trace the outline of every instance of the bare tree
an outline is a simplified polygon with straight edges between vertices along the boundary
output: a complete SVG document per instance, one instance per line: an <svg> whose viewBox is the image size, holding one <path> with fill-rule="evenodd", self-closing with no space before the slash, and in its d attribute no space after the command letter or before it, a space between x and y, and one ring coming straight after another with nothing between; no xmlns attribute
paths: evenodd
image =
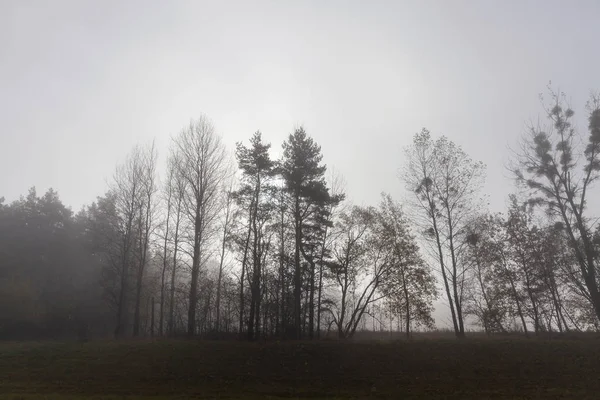
<svg viewBox="0 0 600 400"><path fill-rule="evenodd" d="M125 162L117 167L111 186L115 197L116 212L118 216L120 236L122 240L121 246L120 277L120 284L117 305L117 317L115 333L115 337L122 337L126 332L129 322L129 304L130 276L134 261L135 231L134 222L139 214L140 200L142 196L141 177L143 173L142 160L142 149L136 145L126 158Z"/></svg>
<svg viewBox="0 0 600 400"><path fill-rule="evenodd" d="M466 265L460 258L465 239L467 218L472 215L476 207L476 196L482 185L484 174L484 165L470 159L462 149L444 137L433 141L428 130L424 129L414 136L413 145L407 149L408 162L404 174L404 179L409 191L414 193L415 221L424 232L428 242L432 244L439 264L445 290L448 300L455 332L457 337L464 337L463 294L463 286L465 279Z"/></svg>
<svg viewBox="0 0 600 400"><path fill-rule="evenodd" d="M225 198L224 201L225 206L224 209L222 227L222 235L221 250L219 260L219 264L216 294L216 331L220 333L221 311L221 293L224 268L224 263L226 254L227 242L229 238L231 226L231 220L233 216L233 209L234 205L232 193L233 193L234 182L233 175L228 189L224 193Z"/></svg>
<svg viewBox="0 0 600 400"><path fill-rule="evenodd" d="M225 148L212 123L207 117L201 116L197 121L192 121L189 126L181 131L174 141L178 158L178 173L186 184L186 188L184 196L184 212L193 227L193 234L191 243L193 247L187 328L188 335L194 335L196 327L196 311L198 299L198 281L199 273L208 242L214 232L215 222L223 205L220 196L223 182L227 175Z"/></svg>
<svg viewBox="0 0 600 400"><path fill-rule="evenodd" d="M150 146L143 148L140 153L140 165L139 184L141 189L138 208L139 214L137 218L138 224L138 260L136 282L136 295L134 315L133 335L138 336L140 332L140 309L144 274L146 267L151 237L154 231L154 219L156 210L155 197L157 190L156 174L157 154L154 142Z"/></svg>
<svg viewBox="0 0 600 400"><path fill-rule="evenodd" d="M386 297L389 305L396 309L401 309L404 318L407 338L411 335L411 324L425 326L430 328L435 325L431 315L433 311L433 301L437 296L435 279L430 268L421 257L419 249L415 239L410 232L409 223L399 203L393 200L389 194L382 194L382 200L377 215L376 237L379 244L383 246L389 254L389 272L382 283L382 292Z"/></svg>
<svg viewBox="0 0 600 400"><path fill-rule="evenodd" d="M329 176L329 185L331 192L331 197L336 201L332 201L327 205L328 209L328 222L325 226L322 239L321 248L318 264L319 266L318 276L317 301L317 329L317 338L320 338L321 324L321 309L323 286L324 262L330 250L333 241L330 232L329 226L335 218L335 211L345 197L345 182L342 176L337 173L332 169Z"/></svg>
<svg viewBox="0 0 600 400"><path fill-rule="evenodd" d="M178 267L178 256L180 244L180 233L182 222L184 198L186 187L185 181L179 173L178 165L179 159L175 152L169 156L168 165L170 175L171 195L172 196L171 205L174 209L167 214L174 219L173 224L171 244L172 248L172 259L169 296L169 315L168 330L170 335L173 335L175 331L175 295L176 275Z"/></svg>
<svg viewBox="0 0 600 400"><path fill-rule="evenodd" d="M369 305L377 301L380 297L376 296L377 290L388 272L391 265L388 250L379 239L376 232L377 212L373 207L365 208L354 206L350 211L341 213L340 217L335 229L339 231L338 239L332 248L332 258L326 262L329 275L337 289L336 294L337 298L330 298L323 302L333 318L333 323L338 327L338 337L343 338L351 337L355 332Z"/></svg>
<svg viewBox="0 0 600 400"><path fill-rule="evenodd" d="M170 229L172 216L174 209L173 203L177 201L176 194L176 188L175 183L177 176L177 166L174 159L171 155L167 161L166 181L163 188L163 200L165 203L165 214L162 226L163 232L162 266L161 273L160 298L159 335L163 335L164 331L164 313L166 285L166 276L170 258L169 249L169 241L171 233ZM175 270L174 264L172 265L173 271Z"/></svg>

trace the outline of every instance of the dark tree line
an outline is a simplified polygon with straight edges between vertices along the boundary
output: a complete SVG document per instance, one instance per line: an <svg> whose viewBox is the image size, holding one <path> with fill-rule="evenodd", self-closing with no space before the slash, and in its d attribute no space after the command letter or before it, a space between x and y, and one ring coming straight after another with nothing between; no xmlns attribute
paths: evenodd
<svg viewBox="0 0 600 400"><path fill-rule="evenodd" d="M378 206L352 206L344 193L342 179L327 169L320 146L301 127L294 130L282 143L280 159L272 159L271 144L264 142L260 131L236 146L234 162L208 117L198 118L172 137L163 172L159 170L159 156L153 144L135 147L117 168L106 193L76 214L64 206L53 189L40 198L33 188L27 196L8 204L0 203L0 338L205 335L218 337L311 339L325 335L348 338L365 328L403 331L408 337L415 328L434 329L433 302L440 292L448 306L451 325L459 338L474 324L490 334L518 331L530 336L550 331L580 331L599 328L600 296L597 279L600 236L589 198L600 170L600 101L593 96L588 104L588 137L581 136L573 126L574 112L564 104L564 95L555 95L547 111L549 126L533 127L515 154L512 167L520 190L510 196L506 213L488 213L481 195L486 169L446 137L434 138L424 128L406 150L402 178L409 193L403 204L384 193Z"/></svg>

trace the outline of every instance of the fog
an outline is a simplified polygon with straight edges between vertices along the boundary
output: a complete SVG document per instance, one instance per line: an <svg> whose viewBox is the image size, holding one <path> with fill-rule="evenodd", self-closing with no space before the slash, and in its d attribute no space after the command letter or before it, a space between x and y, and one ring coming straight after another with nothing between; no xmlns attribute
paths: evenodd
<svg viewBox="0 0 600 400"><path fill-rule="evenodd" d="M57 246L54 237L40 248L23 245L43 241L34 231L17 229L25 218L36 218L51 203L50 224L69 226L53 265L60 265L68 276L77 272L85 282L71 281L62 288L60 304L73 304L73 289L93 294L84 287L97 289L96 298L75 301L78 312L92 306L99 335L113 335L120 287L115 265L98 235L73 244L94 227L89 206L116 186L117 165L128 165L134 146L145 148L154 140L156 153L154 222L147 230L146 269L140 274L143 335L151 334L151 306L166 289L160 275L174 266L164 266L165 196L172 139L203 115L209 119L229 158L233 159L237 141L247 144L253 133L259 129L274 161L283 156L282 145L301 125L321 148L323 166L344 178L345 205L379 206L382 191L406 208L415 195L398 176L408 161L404 150L413 144L413 136L426 126L434 139L444 135L474 160L486 163L484 184L477 193L488 212L507 212L509 194L517 191L508 167L530 125L544 124L550 91L566 93L565 101L575 112L573 124L587 141L587 100L597 87L596 74L600 67L597 19L600 7L596 1L579 1L576 7L559 1L535 2L410 1L365 3L357 1L256 2L89 2L73 1L39 2L4 1L0 6L0 187L9 207L4 205L4 249L16 250L22 243L27 256L49 257L45 246ZM199 298L209 310L219 263L224 266L232 310L229 331L236 331L234 311L243 250L227 247L224 263L219 260L221 234L215 233L202 256ZM31 302L31 310L46 302L52 284L30 282L39 261L9 254L2 266L8 272L23 267L18 279L6 272L12 302ZM189 315L186 305L193 259L192 226L185 226L180 283L180 327L183 332ZM424 255L439 283L433 314L436 327L453 328L435 257ZM41 336L55 332L49 326L75 314L72 309L42 329L39 320L27 320ZM407 217L416 240L424 249L427 245L413 219ZM35 185L38 198L17 202ZM63 204L74 212L86 210L79 220L61 208ZM197 330L212 330L215 316L206 311L211 323ZM217 231L223 214L217 215L211 231ZM592 221L597 202L588 201ZM365 328L376 319L365 314ZM52 195L42 197L52 187L61 200ZM340 300L336 291L330 300ZM136 289L133 277L130 290Z"/></svg>

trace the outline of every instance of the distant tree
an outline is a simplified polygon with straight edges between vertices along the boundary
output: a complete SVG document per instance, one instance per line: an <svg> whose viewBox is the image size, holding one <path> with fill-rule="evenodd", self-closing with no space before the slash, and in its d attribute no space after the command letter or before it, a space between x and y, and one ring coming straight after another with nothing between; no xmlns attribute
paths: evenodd
<svg viewBox="0 0 600 400"><path fill-rule="evenodd" d="M366 313L375 318L375 314L379 308L376 304L379 300L386 299L392 304L404 307L408 335L412 322L427 326L432 326L432 301L435 297L435 280L419 255L418 247L409 231L408 224L399 206L388 196L384 196L380 208L355 206L346 211L342 211L334 228L333 234L336 239L332 245L331 258L326 260L327 274L334 290L323 303L337 329L339 338L352 338Z"/></svg>
<svg viewBox="0 0 600 400"><path fill-rule="evenodd" d="M189 336L195 335L196 329L196 312L198 300L198 282L201 265L207 260L207 246L215 231L215 223L223 205L220 196L227 171L225 148L212 123L207 117L202 116L197 120L192 122L175 137L173 141L177 158L178 174L185 184L183 208L185 214L193 228L193 232L190 244L192 248L192 260L187 323L187 332Z"/></svg>
<svg viewBox="0 0 600 400"><path fill-rule="evenodd" d="M99 262L91 247L86 214L85 210L76 216L61 201L56 191L49 189L41 198L33 187L26 196L7 205L0 204L0 312L0 339L29 339L74 338L87 339L90 334L106 334L108 310L100 288Z"/></svg>
<svg viewBox="0 0 600 400"><path fill-rule="evenodd" d="M171 262L171 272L169 294L169 308L168 331L171 336L175 333L175 303L176 279L178 267L178 260L181 239L180 234L184 217L183 213L184 209L184 198L186 190L186 184L184 179L179 173L179 158L175 152L177 150L172 148L168 160L168 179L167 183L169 187L166 191L170 191L171 201L169 206L173 209L167 212L167 218L173 218L172 230L170 229L171 236L170 238L172 251Z"/></svg>
<svg viewBox="0 0 600 400"><path fill-rule="evenodd" d="M348 211L341 213L338 222L335 227L337 239L333 246L330 259L325 262L328 268L328 274L336 289L335 298L328 299L324 302L327 310L331 313L340 338L346 338L353 335L368 305L376 300L374 296L387 262L383 246L377 245L373 231L376 221L376 212L374 208L363 208L355 206Z"/></svg>
<svg viewBox="0 0 600 400"><path fill-rule="evenodd" d="M515 196L511 196L511 203L506 224L506 240L513 267L513 277L521 282L522 293L520 302L532 319L535 333L557 328L559 332L573 328L578 329L566 306L565 299L571 300L575 296L581 296L581 288L586 287L576 279L580 276L573 273L572 265L576 262L565 240L564 232L550 222L542 220L539 225L534 222L535 215L531 206L526 203L519 204Z"/></svg>
<svg viewBox="0 0 600 400"><path fill-rule="evenodd" d="M546 112L550 124L546 127L531 127L528 134L523 140L520 151L516 156L513 168L517 181L530 190L530 204L545 206L548 214L560 222L571 248L575 255L585 291L598 319L600 319L600 292L598 286L598 257L593 238L593 219L589 216L588 197L592 185L600 175L600 97L594 94L587 103L589 136L585 141L571 122L575 112L566 105L564 93L551 93L552 101ZM579 145L586 142L585 146Z"/></svg>
<svg viewBox="0 0 600 400"><path fill-rule="evenodd" d="M160 291L159 332L160 336L164 334L164 323L165 311L164 311L167 295L167 272L170 265L174 274L176 267L176 262L171 259L172 252L176 254L176 251L170 244L172 236L178 238L178 232L172 233L173 226L171 223L173 218L173 214L178 212L180 216L181 209L180 205L182 200L180 194L178 197L177 186L177 169L176 158L170 155L167 161L166 179L162 188L163 216L160 226L162 231L162 261ZM176 223L177 231L179 228L179 222L176 217ZM179 203L179 207L176 207L177 203Z"/></svg>
<svg viewBox="0 0 600 400"><path fill-rule="evenodd" d="M475 316L487 334L507 331L505 326L509 311L508 303L510 296L510 288L505 284L503 264L504 248L500 245L498 235L503 235L503 219L498 215L488 215L484 214L475 217L470 224L466 238L467 244L465 255L467 262L471 265L469 278L471 282L467 285L466 310L468 314Z"/></svg>
<svg viewBox="0 0 600 400"><path fill-rule="evenodd" d="M405 320L406 334L409 338L411 323L431 328L435 325L432 316L433 308L433 301L437 296L436 282L432 272L421 256L415 239L410 232L409 223L399 203L393 200L389 194L383 194L378 213L377 239L386 249L389 254L390 270L382 284L382 292L394 309L402 308Z"/></svg>
<svg viewBox="0 0 600 400"><path fill-rule="evenodd" d="M325 261L329 256L333 240L330 229L332 227L335 216L335 212L346 197L344 190L344 183L343 178L338 173L331 172L329 186L331 189L331 201L328 202L326 212L326 220L324 225L324 229L320 246L320 252L318 260L319 269L317 301L316 310L317 308L317 325L316 329L317 333L317 337L320 337L321 329L322 296L323 288L323 280L325 265Z"/></svg>
<svg viewBox="0 0 600 400"><path fill-rule="evenodd" d="M143 152L140 146L135 146L126 158L125 162L117 167L110 190L114 195L116 216L118 221L121 243L120 248L121 258L118 275L120 279L119 291L117 303L117 322L115 332L115 337L121 337L125 335L129 325L130 318L129 314L130 306L130 282L136 263L136 245L139 233L136 229L135 223L140 217L143 194L142 180L143 170Z"/></svg>
<svg viewBox="0 0 600 400"><path fill-rule="evenodd" d="M233 175L228 189L223 192L224 199L223 200L224 205L221 226L222 232L221 249L219 259L219 265L217 282L215 306L216 310L216 323L215 327L217 332L220 332L221 326L221 303L225 261L228 240L230 240L230 233L232 226L232 219L234 214L233 186L234 182Z"/></svg>
<svg viewBox="0 0 600 400"><path fill-rule="evenodd" d="M157 205L155 197L158 190L156 173L157 154L154 143L154 141L151 145L141 149L139 162L139 166L138 185L140 185L140 196L138 200L137 233L137 260L136 283L135 304L134 315L133 336L139 336L140 332L140 313L143 283L147 266L150 249L151 239L155 229L155 217Z"/></svg>
<svg viewBox="0 0 600 400"><path fill-rule="evenodd" d="M474 161L459 147L445 137L433 141L428 130L424 129L415 135L412 146L407 149L407 163L404 175L404 179L408 189L414 194L415 223L423 230L425 238L432 244L439 266L452 318L455 333L457 337L464 337L463 299L467 265L461 259L461 252L465 244L466 226L477 205L477 195L482 185L484 174L484 164Z"/></svg>
<svg viewBox="0 0 600 400"><path fill-rule="evenodd" d="M543 234L537 227L533 225L533 214L528 209L527 204L519 205L513 196L507 224L507 237L511 252L512 257L516 266L517 278L521 280L523 291L523 296L526 300L527 309L533 322L535 334L537 334L543 329L541 316L542 312L542 297L545 289L542 274L542 263L541 254L543 251Z"/></svg>

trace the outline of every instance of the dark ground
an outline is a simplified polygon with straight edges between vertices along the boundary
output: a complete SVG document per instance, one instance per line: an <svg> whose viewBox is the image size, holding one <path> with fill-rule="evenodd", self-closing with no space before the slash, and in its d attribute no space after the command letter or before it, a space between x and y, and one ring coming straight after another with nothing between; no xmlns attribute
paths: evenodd
<svg viewBox="0 0 600 400"><path fill-rule="evenodd" d="M165 340L149 341L70 343L0 343L0 399L116 399L215 398L297 398L482 399L492 398L521 399L600 399L600 339L592 337L583 339L468 339L463 341L440 339L387 342L289 342L249 343L226 341L177 341Z"/></svg>

